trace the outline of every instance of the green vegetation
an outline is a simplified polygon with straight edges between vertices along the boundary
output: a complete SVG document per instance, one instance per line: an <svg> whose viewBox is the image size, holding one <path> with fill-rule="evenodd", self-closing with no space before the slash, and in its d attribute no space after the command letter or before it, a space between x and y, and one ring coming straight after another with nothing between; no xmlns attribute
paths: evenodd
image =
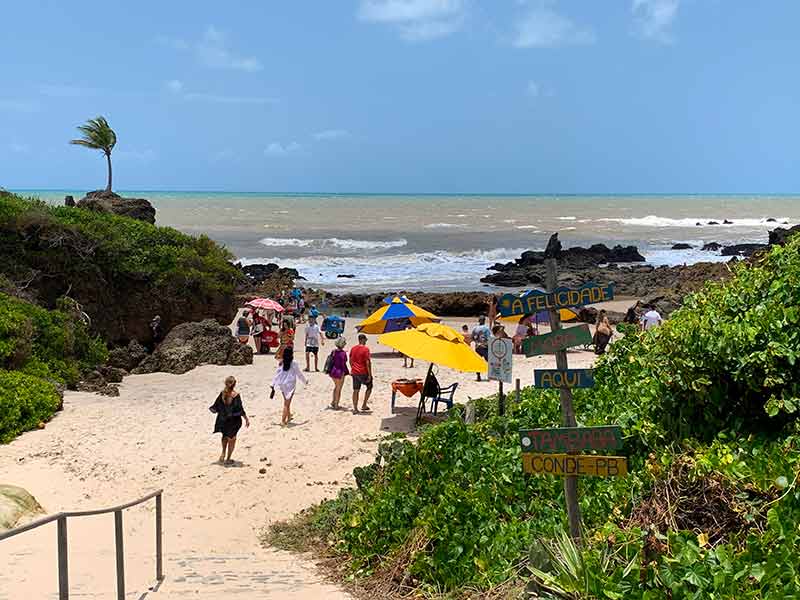
<svg viewBox="0 0 800 600"><path fill-rule="evenodd" d="M797 419L799 380L796 357L800 356L800 235L782 248L775 248L755 266L741 265L728 283L710 285L695 295L661 327L617 342L595 368L595 388L575 391L575 408L581 425L621 424L631 473L623 479L580 478L579 487L586 542L578 549L566 535L562 480L522 474L518 429L560 425L557 393L529 388L504 418L494 414L494 398L478 401L479 423L466 426L456 413L444 423L425 429L414 444L398 437L382 442L375 464L355 471L359 487L306 512L299 520L274 528L269 541L293 547L314 545L348 559L350 576L385 592L413 586L430 594L448 591L457 598L469 588L490 589L510 581L527 581L545 598L800 598L800 488L800 427Z"/></svg>
<svg viewBox="0 0 800 600"><path fill-rule="evenodd" d="M104 117L99 116L94 119L90 119L83 125L77 127L82 135L80 138L71 140L70 144L83 146L88 148L102 151L107 161L107 184L105 191L112 192L112 172L111 153L117 141L117 136Z"/></svg>
<svg viewBox="0 0 800 600"><path fill-rule="evenodd" d="M39 423L48 420L59 406L60 397L55 384L74 385L78 381L81 371L91 368L106 359L106 348L103 342L89 335L86 327L66 300L61 303L64 310L48 310L0 292L0 443L8 442L21 432L37 427Z"/></svg>

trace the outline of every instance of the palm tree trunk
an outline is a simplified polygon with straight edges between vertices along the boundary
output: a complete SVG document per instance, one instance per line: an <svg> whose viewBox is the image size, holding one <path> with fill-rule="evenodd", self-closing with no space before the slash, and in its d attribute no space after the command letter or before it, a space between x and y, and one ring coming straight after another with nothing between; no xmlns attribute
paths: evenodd
<svg viewBox="0 0 800 600"><path fill-rule="evenodd" d="M110 151L106 153L108 172L108 176L107 183L106 192L112 192L112 171L111 156Z"/></svg>

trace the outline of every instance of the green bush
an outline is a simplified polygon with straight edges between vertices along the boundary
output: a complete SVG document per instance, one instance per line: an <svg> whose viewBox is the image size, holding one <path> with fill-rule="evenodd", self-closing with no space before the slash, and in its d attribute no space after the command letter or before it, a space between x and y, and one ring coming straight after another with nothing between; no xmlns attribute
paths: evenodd
<svg viewBox="0 0 800 600"><path fill-rule="evenodd" d="M9 371L0 369L0 443L7 443L21 433L38 427L39 423L49 420L60 404L60 396L53 384L38 377L21 372Z"/></svg>
<svg viewBox="0 0 800 600"><path fill-rule="evenodd" d="M567 589L570 598L702 598L711 597L778 598L782 584L795 595L798 585L796 566L780 570L780 561L800 564L797 523L800 513L796 474L800 471L797 414L800 379L795 358L800 355L800 239L799 235L783 248L775 248L755 266L739 266L730 282L710 285L689 298L664 326L641 334L632 333L614 345L595 367L595 388L574 391L575 408L580 425L621 424L629 466L628 478L580 478L582 520L590 542L585 551L596 593L584 585ZM423 430L415 444L394 440L395 452L379 454L380 468L359 473L359 489L348 503L325 505L328 541L351 560L354 573L369 574L400 564L425 588L452 590L468 586L489 587L515 575L535 539L551 539L565 527L562 481L551 477L522 475L518 429L555 426L561 422L557 392L528 388L504 418L494 415L495 399L479 400L476 412L486 420L465 426L457 410L446 422ZM662 488L673 464L689 464L688 483L710 478L747 508L734 529L724 531L712 549L691 541L703 531L675 531L669 522L661 523L664 549L650 557L632 517L634 509ZM539 571L554 584L565 585L558 572Z"/></svg>
<svg viewBox="0 0 800 600"><path fill-rule="evenodd" d="M81 372L103 362L107 356L105 344L89 334L86 327L75 315L59 310L47 310L33 304L0 293L0 368L20 370L35 376L70 385L77 383Z"/></svg>

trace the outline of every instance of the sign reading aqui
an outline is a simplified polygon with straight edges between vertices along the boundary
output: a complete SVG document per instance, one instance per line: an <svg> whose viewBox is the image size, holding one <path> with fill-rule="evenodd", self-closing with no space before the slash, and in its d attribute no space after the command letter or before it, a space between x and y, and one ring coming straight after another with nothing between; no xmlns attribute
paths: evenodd
<svg viewBox="0 0 800 600"><path fill-rule="evenodd" d="M534 372L534 386L543 389L556 388L561 389L586 388L594 386L593 369L536 369Z"/></svg>

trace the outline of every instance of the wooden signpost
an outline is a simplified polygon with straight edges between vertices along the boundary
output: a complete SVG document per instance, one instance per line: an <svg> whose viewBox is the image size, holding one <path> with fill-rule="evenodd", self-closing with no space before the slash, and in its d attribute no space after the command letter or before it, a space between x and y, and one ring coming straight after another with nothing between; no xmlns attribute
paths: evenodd
<svg viewBox="0 0 800 600"><path fill-rule="evenodd" d="M536 369L534 372L534 387L548 389L553 388L562 389L583 388L594 387L593 369Z"/></svg>
<svg viewBox="0 0 800 600"><path fill-rule="evenodd" d="M582 325L565 328L545 334L527 337L523 341L523 349L527 357L544 354L553 354L557 351L561 350L565 350L572 347L590 344L593 340L587 323Z"/></svg>
<svg viewBox="0 0 800 600"><path fill-rule="evenodd" d="M569 369L566 351L578 339L585 339L588 331L569 333L572 328L562 331L559 310L614 299L613 285L600 286L594 283L588 283L576 289L558 287L556 258L561 248L555 233L551 238L545 252L546 282L547 292L535 290L521 296L506 294L499 299L498 308L501 315L534 314L547 308L549 314L551 333L526 346L526 354L533 355L553 352L557 369L534 370L534 383L535 387L559 389L563 428L541 430L525 430L520 432L524 472L563 476L566 506L571 537L578 543L581 537L581 520L577 489L577 476L624 476L627 472L627 462L624 457L577 454L582 450L599 450L618 449L621 445L621 433L618 427L578 428L573 405L571 387L591 387L594 382L591 369Z"/></svg>

